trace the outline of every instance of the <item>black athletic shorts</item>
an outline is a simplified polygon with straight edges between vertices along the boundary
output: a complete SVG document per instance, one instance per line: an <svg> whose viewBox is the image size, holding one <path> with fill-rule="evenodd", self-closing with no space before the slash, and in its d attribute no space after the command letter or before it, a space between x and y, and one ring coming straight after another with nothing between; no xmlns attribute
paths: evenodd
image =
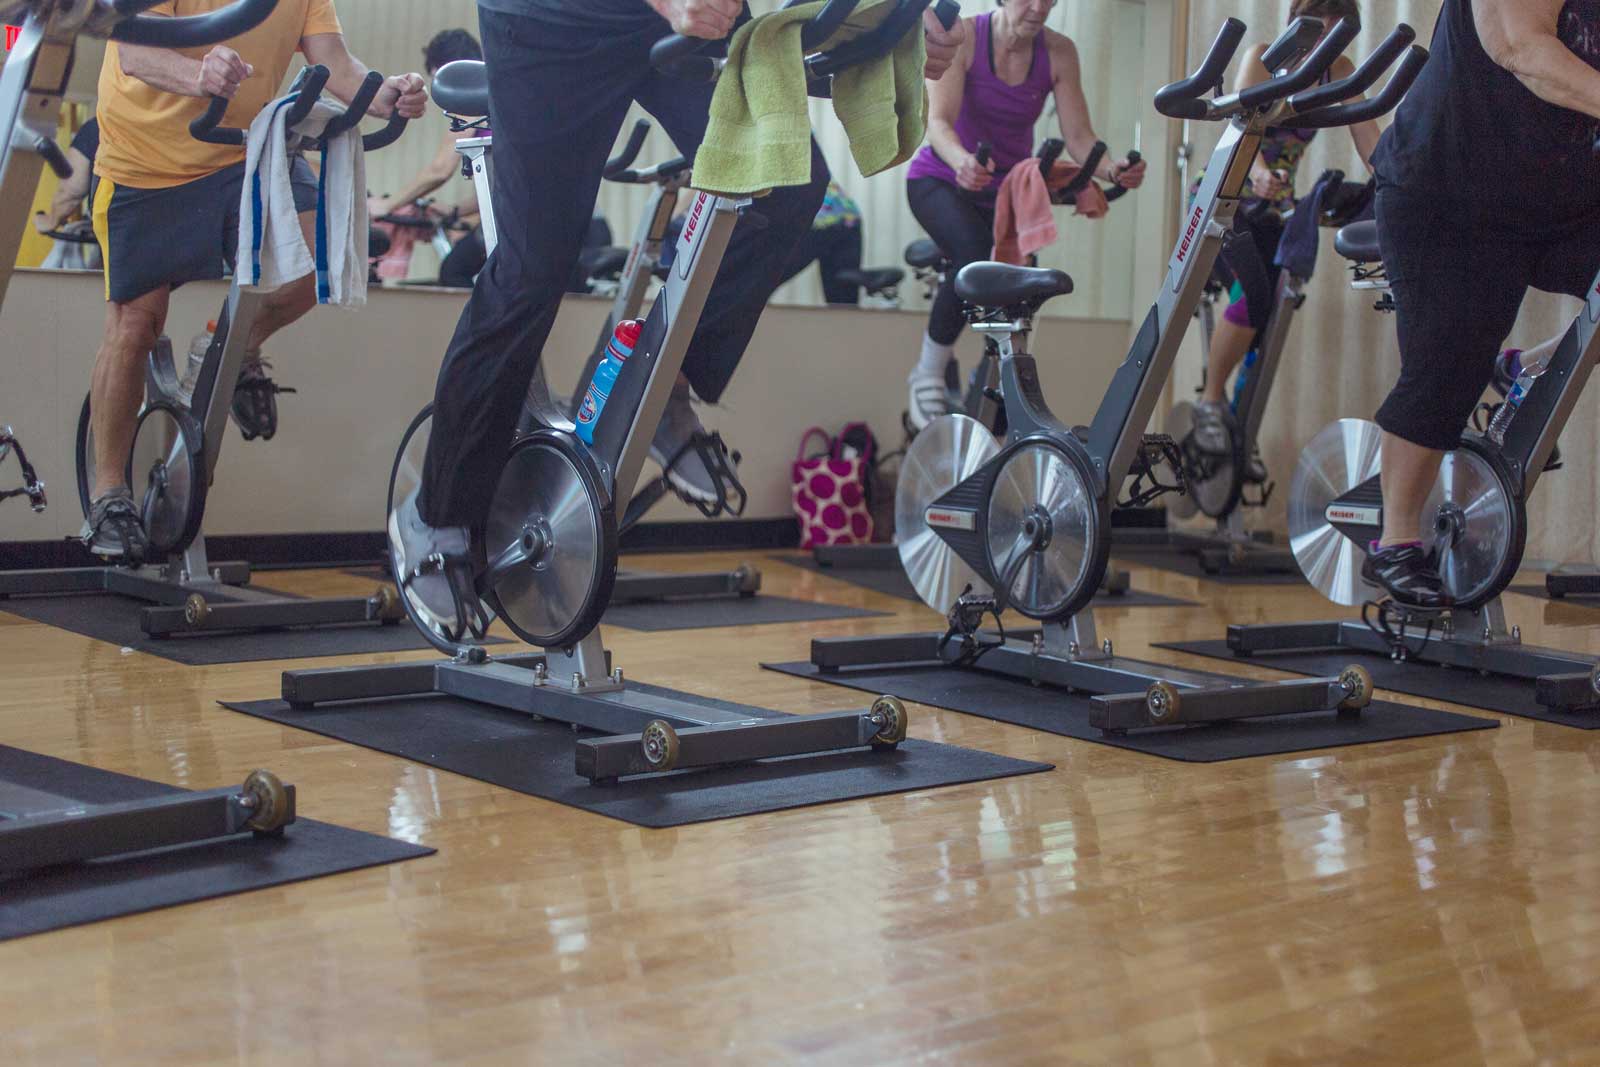
<svg viewBox="0 0 1600 1067"><path fill-rule="evenodd" d="M123 304L163 287L176 288L187 282L221 279L230 273L235 259L245 164L241 163L182 185L159 189L141 189L117 185L108 178L100 178L93 202L93 225L103 253L107 300ZM292 162L291 181L297 212L315 211L319 188L313 171L302 156Z"/></svg>
<svg viewBox="0 0 1600 1067"><path fill-rule="evenodd" d="M1553 235L1517 234L1512 220L1493 228L1470 221L1464 211L1437 200L1417 198L1380 180L1376 206L1383 263L1395 298L1402 367L1399 379L1375 417L1384 430L1424 447L1447 451L1455 448L1492 377L1494 360L1511 332L1528 288L1586 298L1600 271L1600 216L1574 219L1571 227ZM1547 338L1531 337L1522 340L1528 347Z"/></svg>

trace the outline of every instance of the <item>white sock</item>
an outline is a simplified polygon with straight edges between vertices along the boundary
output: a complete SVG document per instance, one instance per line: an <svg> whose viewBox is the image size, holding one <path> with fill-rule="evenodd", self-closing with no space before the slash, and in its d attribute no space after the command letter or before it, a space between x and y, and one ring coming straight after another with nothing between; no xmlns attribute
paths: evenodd
<svg viewBox="0 0 1600 1067"><path fill-rule="evenodd" d="M925 334L923 340L919 359L913 371L913 376L936 376L943 377L946 365L954 356L954 345L942 345L937 343L929 336Z"/></svg>

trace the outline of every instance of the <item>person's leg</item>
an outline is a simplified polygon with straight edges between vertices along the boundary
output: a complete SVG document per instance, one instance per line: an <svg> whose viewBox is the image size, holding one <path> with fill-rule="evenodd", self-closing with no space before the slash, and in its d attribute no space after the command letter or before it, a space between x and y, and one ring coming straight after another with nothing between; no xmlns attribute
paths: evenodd
<svg viewBox="0 0 1600 1067"><path fill-rule="evenodd" d="M813 233L819 236L818 260L826 302L831 305L859 305L860 289L855 283L841 280L838 276L842 271L860 271L862 267L862 232L859 226L836 225Z"/></svg>
<svg viewBox="0 0 1600 1067"><path fill-rule="evenodd" d="M785 284L796 277L817 261L823 247L820 230L811 229L796 245L790 254L780 277L779 285Z"/></svg>
<svg viewBox="0 0 1600 1067"><path fill-rule="evenodd" d="M417 509L428 527L456 529L478 525L486 514L522 404L592 216L602 171L652 41L599 26L591 30L485 9L480 12L489 76L494 149L493 192L499 241L478 279L443 361L436 386L434 419Z"/></svg>
<svg viewBox="0 0 1600 1067"><path fill-rule="evenodd" d="M1439 219L1430 208L1385 189L1379 192L1377 212L1384 263L1395 299L1402 367L1399 379L1375 416L1385 435L1381 460L1385 529L1363 572L1403 602L1422 607L1443 607L1450 601L1424 559L1422 510L1434 485L1444 453L1456 447L1490 379L1499 347L1514 323L1527 283L1530 265L1525 246L1494 239L1481 231L1463 232L1460 220Z"/></svg>
<svg viewBox="0 0 1600 1067"><path fill-rule="evenodd" d="M1226 404L1227 387L1234 372L1247 355L1255 336L1255 330L1250 326L1248 316L1248 301L1243 297L1229 305L1216 324L1210 343L1202 401L1219 405Z"/></svg>
<svg viewBox="0 0 1600 1067"><path fill-rule="evenodd" d="M441 286L466 289L472 288L475 278L481 271L487 258L485 242L481 228L474 228L471 233L458 240L441 264L439 282Z"/></svg>
<svg viewBox="0 0 1600 1067"><path fill-rule="evenodd" d="M766 222L761 228L742 223L736 228L684 362L683 373L699 397L708 403L718 402L746 350L764 308L782 278L794 250L808 234L823 200L830 177L827 162L813 139L810 183L775 189L752 205ZM636 101L655 117L683 155L695 153L705 135L713 86L690 83L654 72L639 85Z"/></svg>
<svg viewBox="0 0 1600 1067"><path fill-rule="evenodd" d="M104 335L92 374L90 393L91 426L94 438L95 478L91 496L97 498L119 487L127 488L127 465L132 448L139 410L145 396L145 369L149 353L154 349L163 331L168 310L171 289L163 287L123 303L108 302Z"/></svg>
<svg viewBox="0 0 1600 1067"><path fill-rule="evenodd" d="M953 269L943 279L936 294L918 358L908 377L908 416L914 429L921 429L934 418L949 411L949 396L945 381L945 367L954 357L954 347L965 324L961 299L954 292L954 274L964 265L989 258L993 249L993 206L976 200L953 185L934 178L916 178L907 183L908 203L915 218L953 264Z"/></svg>

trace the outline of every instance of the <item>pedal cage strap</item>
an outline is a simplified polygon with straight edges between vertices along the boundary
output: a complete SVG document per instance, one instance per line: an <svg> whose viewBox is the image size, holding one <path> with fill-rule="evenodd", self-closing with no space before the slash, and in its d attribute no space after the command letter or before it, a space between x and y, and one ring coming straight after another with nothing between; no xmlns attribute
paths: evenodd
<svg viewBox="0 0 1600 1067"><path fill-rule="evenodd" d="M1382 637L1389 646L1391 659L1400 662L1422 656L1432 635L1438 617L1436 613L1414 611L1388 598L1363 602L1361 617L1364 624L1375 633ZM1406 628L1414 623L1425 625L1420 644L1415 650L1407 643Z"/></svg>
<svg viewBox="0 0 1600 1067"><path fill-rule="evenodd" d="M994 597L974 594L970 583L947 614L948 629L938 643L939 658L943 660L945 650L952 640L959 640L961 650L954 659L947 661L950 666L965 667L974 665L986 653L1005 644L1006 638L1001 616L1001 609ZM997 625L998 637L991 640L982 639L981 630L984 620L992 615Z"/></svg>
<svg viewBox="0 0 1600 1067"><path fill-rule="evenodd" d="M1146 434L1131 470L1132 483L1127 489L1126 499L1117 501L1117 508L1139 508L1168 493L1187 494L1187 482L1183 449L1167 434ZM1170 468L1174 477L1171 483L1162 482L1157 472L1162 465Z"/></svg>
<svg viewBox="0 0 1600 1067"><path fill-rule="evenodd" d="M695 507L707 518L716 518L725 515L740 517L744 514L748 501L748 493L738 478L736 468L742 457L737 453L730 453L718 431L697 431L671 456L665 468L668 473L675 468L683 457L691 452L697 455L711 476L717 499L711 502L695 499L674 488L681 499Z"/></svg>
<svg viewBox="0 0 1600 1067"><path fill-rule="evenodd" d="M15 453L22 475L22 486L17 489L0 491L0 501L19 496L27 496L34 512L41 512L45 510L47 502L43 482L39 479L36 471L28 459L20 442L11 432L0 432L0 461L9 453Z"/></svg>

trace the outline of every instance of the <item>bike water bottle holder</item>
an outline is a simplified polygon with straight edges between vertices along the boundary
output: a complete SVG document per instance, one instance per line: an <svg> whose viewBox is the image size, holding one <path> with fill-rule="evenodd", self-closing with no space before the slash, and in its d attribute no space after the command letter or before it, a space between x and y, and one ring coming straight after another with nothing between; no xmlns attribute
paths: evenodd
<svg viewBox="0 0 1600 1067"><path fill-rule="evenodd" d="M1145 434L1129 472L1132 481L1126 490L1126 497L1117 501L1116 507L1125 509L1139 508L1168 493L1187 494L1187 481L1184 472L1184 459L1182 449L1168 434ZM1164 466L1171 469L1172 482L1162 482L1158 472Z"/></svg>

